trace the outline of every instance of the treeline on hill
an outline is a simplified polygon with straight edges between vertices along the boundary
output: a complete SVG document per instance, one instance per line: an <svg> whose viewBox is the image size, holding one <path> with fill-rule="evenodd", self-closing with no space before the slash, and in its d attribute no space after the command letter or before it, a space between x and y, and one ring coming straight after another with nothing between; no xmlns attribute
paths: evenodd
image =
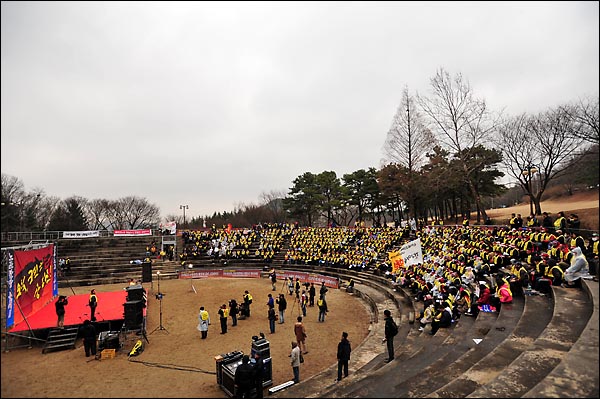
<svg viewBox="0 0 600 399"><path fill-rule="evenodd" d="M458 221L474 212L478 223L488 221L486 210L493 204L509 206L526 198L531 199L536 214L541 214L541 201L556 192L568 194L579 187L599 186L599 96L583 98L538 113L507 116L490 111L483 99L476 97L469 83L460 73L453 76L441 68L430 80L430 93L412 95L405 87L382 148L384 156L379 169L372 167L337 176L335 171L306 172L294 179L288 193L262 193L259 204L240 204L232 211L215 212L211 215L193 216L186 224L186 228L219 227L230 223L237 228L265 222L297 222L309 226L334 225L350 225L358 220L377 225L410 218ZM161 221L159 208L144 198L131 196L112 201L103 199L90 200L76 196L63 200L45 195L44 191L27 192L18 178L2 174L2 231L78 230L156 228ZM181 215L167 215L162 221L175 221L181 226ZM512 181L512 187L497 183L504 180Z"/></svg>
<svg viewBox="0 0 600 399"><path fill-rule="evenodd" d="M412 217L402 186L407 179L406 170L396 165L389 165L379 170L372 168L345 175L340 179L332 171L315 174L307 172L295 179L287 197L274 192L262 195L263 204L241 204L232 212L215 212L212 216L194 217L186 222L189 229L199 229L204 225L221 227L230 223L236 227L248 227L260 223L299 222L303 225L349 225L356 220L364 220L373 224L390 222ZM142 198L128 197L114 201L104 200L89 201L80 197L72 197L62 201L36 192L24 194L23 198L31 204L20 220L18 205L3 202L2 217L2 231L70 231L104 229L112 225L116 228L156 228L159 223L159 209ZM416 178L419 189L415 191L416 218L438 218L455 222L460 221L463 215L469 215L472 203L460 173L435 149L432 154L431 161ZM569 195L576 191L598 186L599 171L598 164L598 146L594 146L591 150L572 160L563 173L546 187L547 198ZM483 201L487 208L513 205L529 199L520 185L509 188L493 183L492 178L501 174L497 171L487 173L487 179L482 178L481 192L487 194ZM2 174L2 193L16 187L23 189L23 184L18 179ZM165 218L182 224L181 216L173 216Z"/></svg>

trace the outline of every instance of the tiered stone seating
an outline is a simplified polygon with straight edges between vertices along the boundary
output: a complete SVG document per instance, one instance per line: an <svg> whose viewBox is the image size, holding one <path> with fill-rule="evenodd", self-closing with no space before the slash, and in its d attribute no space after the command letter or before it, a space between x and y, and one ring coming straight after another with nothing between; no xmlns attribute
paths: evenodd
<svg viewBox="0 0 600 399"><path fill-rule="evenodd" d="M576 336L576 340L557 366L546 375L541 381L521 396L527 398L552 397L563 397L595 398L599 397L599 317L599 289L598 282L583 280L583 289L588 298L587 303L583 312L588 313L591 306L592 312L586 325L580 333Z"/></svg>
<svg viewBox="0 0 600 399"><path fill-rule="evenodd" d="M581 334L589 319L592 309L588 302L584 291L577 289L566 289L559 287L553 287L554 301L554 308L553 317L541 334L533 342L517 337L510 336L492 353L493 357L487 364L489 368L498 369L497 377L490 381L486 379L485 384L473 391L470 396L475 397L520 397L540 381L559 364ZM535 316L528 320L528 324L536 323Z"/></svg>
<svg viewBox="0 0 600 399"><path fill-rule="evenodd" d="M146 258L146 247L153 240L160 242L160 236L153 237L146 236L142 237L112 237L77 239L60 239L56 241L57 258L70 258L71 264L70 272L59 276L59 287L95 285L118 283L126 283L132 278L136 280L142 278L142 265L129 263L133 260ZM152 262L153 272L159 271L164 272L165 278L169 278L169 274L173 275L177 267L177 262L164 261L154 258Z"/></svg>
<svg viewBox="0 0 600 399"><path fill-rule="evenodd" d="M365 300L372 313L371 330L366 340L354 349L350 363L351 376L336 385L333 381L338 371L334 366L301 383L275 394L284 397L589 397L598 397L599 378L598 373L598 282L584 281L583 289L567 289L553 286L553 297L529 296L515 297L513 305L504 305L499 314L480 312L476 319L463 317L457 324L447 329L440 329L434 337L417 331L418 323L410 324L411 316L420 306L412 302L412 296L402 290L395 291L387 278L360 271L310 265L283 265L283 255L287 242L269 265L261 259L229 259L227 266L275 268L314 272L339 277L343 282L353 278L355 282L355 295ZM58 257L71 257L73 279L82 285L124 281L141 277L141 265L130 265L130 259L143 259L149 238L145 236L141 241L99 242L87 247L89 240L73 241L68 250L59 243ZM395 340L397 360L387 364L382 361L387 356L380 340L383 334L382 314L384 309L390 309L401 330ZM153 269L169 270L174 277L181 262L162 262L154 260ZM223 263L207 257L194 262L194 267L223 267Z"/></svg>

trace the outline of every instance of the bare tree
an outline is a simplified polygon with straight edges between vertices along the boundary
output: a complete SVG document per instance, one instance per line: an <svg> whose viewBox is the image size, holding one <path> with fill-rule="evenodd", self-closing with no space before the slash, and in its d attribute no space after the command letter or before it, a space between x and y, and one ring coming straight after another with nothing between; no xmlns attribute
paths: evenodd
<svg viewBox="0 0 600 399"><path fill-rule="evenodd" d="M424 163L426 160L426 151L431 147L434 140L431 133L425 126L414 99L409 93L408 89L406 86L403 90L401 103L395 114L383 148L385 156L384 162L387 164L392 163L406 167L408 180L404 189L407 194L407 199L410 205L410 211L413 217L416 217L415 190L415 182L414 175Z"/></svg>
<svg viewBox="0 0 600 399"><path fill-rule="evenodd" d="M428 97L417 96L418 103L429 120L431 129L437 140L457 158L463 169L465 182L468 186L484 220L488 219L487 214L476 184L474 180L473 172L482 166L479 164L468 162L471 158L471 150L490 143L492 134L497 126L497 122L488 109L484 100L475 98L469 83L465 81L460 73L452 79L446 70L439 69L436 74L431 80L432 95Z"/></svg>
<svg viewBox="0 0 600 399"><path fill-rule="evenodd" d="M565 105L560 108L565 114L573 120L573 130L569 133L576 138L581 139L594 145L600 145L599 120L599 98L585 97L587 98L581 98L577 103L573 104Z"/></svg>
<svg viewBox="0 0 600 399"><path fill-rule="evenodd" d="M541 200L544 192L551 181L559 177L568 171L566 167L580 149L584 139L571 134L574 130L574 120L563 106L533 116L521 115L510 119L503 124L499 130L497 146L503 150L503 163L508 174L517 180L519 184L531 199L535 209L535 214L541 214Z"/></svg>
<svg viewBox="0 0 600 399"><path fill-rule="evenodd" d="M107 216L113 229L126 229L149 228L159 225L160 217L159 208L155 205L149 203L146 199L135 196L128 196L114 201L110 201L109 204Z"/></svg>
<svg viewBox="0 0 600 399"><path fill-rule="evenodd" d="M286 195L284 191L272 190L268 192L262 192L259 197L262 206L263 206L267 209L272 222L283 222L285 219L285 211L283 208L282 200Z"/></svg>
<svg viewBox="0 0 600 399"><path fill-rule="evenodd" d="M106 230L111 227L110 220L110 201L105 199L93 199L95 200L88 201L84 208L84 212L88 221L90 229L95 230Z"/></svg>

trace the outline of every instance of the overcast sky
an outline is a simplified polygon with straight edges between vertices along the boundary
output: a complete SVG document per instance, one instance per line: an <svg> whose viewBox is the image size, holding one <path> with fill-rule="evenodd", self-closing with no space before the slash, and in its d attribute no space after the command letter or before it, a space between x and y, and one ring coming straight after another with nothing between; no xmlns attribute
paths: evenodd
<svg viewBox="0 0 600 399"><path fill-rule="evenodd" d="M185 218L233 210L238 204L259 204L261 193L276 191L287 193L294 179L305 172L335 171L339 177L357 170L381 166L382 147L405 85L411 93L429 94L430 80L439 68L467 78L477 96L485 99L492 110L504 109L507 114L534 113L589 95L599 95L599 2L367 2L267 3L151 2L1 2L1 172L22 179L27 191L41 187L49 196L117 199L135 194L160 207L161 215L181 215L180 205L189 205Z"/></svg>

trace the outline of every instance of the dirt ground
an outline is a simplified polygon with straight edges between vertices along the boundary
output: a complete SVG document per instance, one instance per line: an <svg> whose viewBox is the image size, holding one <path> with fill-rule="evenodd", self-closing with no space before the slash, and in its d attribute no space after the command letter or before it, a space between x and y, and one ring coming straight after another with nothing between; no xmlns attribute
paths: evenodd
<svg viewBox="0 0 600 399"><path fill-rule="evenodd" d="M158 291L157 281L144 284L148 290L149 305L147 319L148 344L144 339L144 350L139 356L128 358L128 353L139 338L135 333L129 333L124 346L114 359L94 360L85 357L82 340L77 341L76 349L41 354L41 347L12 349L1 354L1 398L32 397L120 397L124 398L169 397L191 398L196 397L228 397L217 383L215 356L237 350L250 354L252 337L263 331L270 344L273 369L273 386L293 379L289 356L294 337L293 324L300 311L297 305L293 308L293 296L285 295L289 303L284 324L277 324L275 333L270 335L267 317L267 294L283 292L283 282L278 282L277 291L272 291L269 279L223 279L160 280L160 290L163 294L163 326L166 330L155 330L160 324L160 307L155 295ZM325 323L318 323L318 307L309 307L305 319L308 353L301 367L300 376L301 381L335 364L337 347L342 331L347 331L354 350L365 339L369 331L369 311L359 299L339 289L329 289L327 296L329 311ZM219 306L233 298L240 302L246 289L254 296L250 318L239 320L237 327L232 327L229 317L227 334L221 335L217 311ZM201 340L197 327L199 306L203 306L209 311L211 322L207 340ZM73 287L77 294L88 293L92 287L100 292L124 289L121 284L90 287ZM72 295L71 289L59 289L60 294Z"/></svg>

